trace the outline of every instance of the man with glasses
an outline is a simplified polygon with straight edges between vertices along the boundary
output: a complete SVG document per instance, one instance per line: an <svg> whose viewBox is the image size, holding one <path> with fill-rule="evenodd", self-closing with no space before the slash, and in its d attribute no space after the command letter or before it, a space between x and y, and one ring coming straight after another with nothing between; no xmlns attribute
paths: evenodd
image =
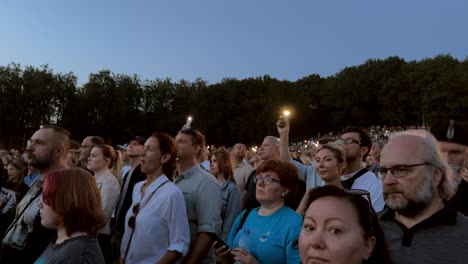
<svg viewBox="0 0 468 264"><path fill-rule="evenodd" d="M101 137L97 136L88 136L83 139L79 149L80 153L79 159L80 161L80 167L85 169L88 170L87 167L88 159L91 154L91 151L94 146L103 144L105 143L103 139Z"/></svg>
<svg viewBox="0 0 468 264"><path fill-rule="evenodd" d="M341 183L345 189L361 189L366 190L371 193L372 204L376 212L383 211L384 203L382 192L382 183L375 174L367 170L363 164L372 147L372 142L367 132L359 128L353 127L347 127L337 142L343 146L346 154L347 164L344 170Z"/></svg>
<svg viewBox="0 0 468 264"><path fill-rule="evenodd" d="M437 122L431 127L431 131L439 142L439 148L442 153L444 160L449 163L457 177L457 180L460 181L459 187L457 193L452 200L457 209L466 216L468 216L468 123L457 122L453 120L442 122Z"/></svg>
<svg viewBox="0 0 468 264"><path fill-rule="evenodd" d="M215 258L212 248L214 241L213 237L210 233L220 234L222 222L221 217L221 190L214 176L202 169L198 161L202 151L205 146L205 137L197 130L188 128L180 131L176 136L177 150L177 164L178 174L174 181L184 195L190 231L191 242L189 251L182 262L187 263L215 263Z"/></svg>
<svg viewBox="0 0 468 264"><path fill-rule="evenodd" d="M384 197L387 207L379 217L389 247L390 255L394 263L466 263L468 256L468 219L451 207L448 201L455 194L457 185L450 167L443 159L439 150L437 141L429 132L422 130L410 130L394 134L382 150L379 170L382 176Z"/></svg>

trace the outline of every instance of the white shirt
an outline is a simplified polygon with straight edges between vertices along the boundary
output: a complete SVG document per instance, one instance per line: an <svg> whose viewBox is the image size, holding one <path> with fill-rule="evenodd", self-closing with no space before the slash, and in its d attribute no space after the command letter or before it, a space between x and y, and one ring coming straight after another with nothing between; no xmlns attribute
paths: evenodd
<svg viewBox="0 0 468 264"><path fill-rule="evenodd" d="M104 214L106 224L98 230L98 234L105 234L110 235L110 225L111 215L113 211L117 204L120 192L119 182L109 169L104 171L104 172L97 176L95 176L96 182L100 191L101 197L101 204L102 210Z"/></svg>
<svg viewBox="0 0 468 264"><path fill-rule="evenodd" d="M384 204L382 185L382 181L378 179L376 175L372 172L368 171L356 179L353 184L351 188L354 189L359 189L366 190L370 193L373 209L374 207L375 212L379 212L383 210L385 203ZM341 181L346 180L352 177L357 171L356 172L346 175L341 176Z"/></svg>
<svg viewBox="0 0 468 264"><path fill-rule="evenodd" d="M141 188L147 181L143 181L136 184L133 190L133 202L126 215L125 230L121 245L121 256L124 258L132 231L133 235L130 244L127 256L124 261L128 264L137 263L156 263L165 255L167 251L176 251L184 255L188 252L190 241L190 233L184 198L180 189L163 174L147 187L144 197L141 197ZM140 208L136 218L136 226L134 230L128 226L128 220L133 214L133 206L140 201Z"/></svg>

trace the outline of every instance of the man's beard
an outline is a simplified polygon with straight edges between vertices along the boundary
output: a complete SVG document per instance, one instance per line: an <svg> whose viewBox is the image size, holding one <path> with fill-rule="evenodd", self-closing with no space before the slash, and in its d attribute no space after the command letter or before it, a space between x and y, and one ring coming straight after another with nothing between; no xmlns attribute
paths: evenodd
<svg viewBox="0 0 468 264"><path fill-rule="evenodd" d="M37 158L37 157L30 154L28 156L28 164L37 169L42 173L44 171L51 167L55 157L54 156L54 150L51 150L44 158L40 159Z"/></svg>
<svg viewBox="0 0 468 264"><path fill-rule="evenodd" d="M386 205L393 210L404 216L409 217L413 217L418 215L425 210L429 206L432 201L434 197L434 192L432 188L431 179L429 176L424 176L427 178L419 185L419 189L414 192L409 194L397 187L388 187L384 189L384 197ZM404 197L395 198L391 198L387 197L393 193L399 193L399 195ZM399 199L399 201L393 200L395 199Z"/></svg>
<svg viewBox="0 0 468 264"><path fill-rule="evenodd" d="M44 160L38 160L34 158L30 158L28 161L28 164L37 169L41 172L51 167L53 160L51 156Z"/></svg>

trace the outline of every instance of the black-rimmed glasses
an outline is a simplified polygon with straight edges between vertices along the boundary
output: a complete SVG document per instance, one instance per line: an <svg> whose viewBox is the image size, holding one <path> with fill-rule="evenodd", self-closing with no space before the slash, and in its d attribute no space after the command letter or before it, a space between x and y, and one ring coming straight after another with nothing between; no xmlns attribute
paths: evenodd
<svg viewBox="0 0 468 264"><path fill-rule="evenodd" d="M384 178L388 175L387 174L389 170L393 176L393 177L398 178L407 176L408 172L409 172L410 168L418 166L429 165L431 165L429 163L425 162L423 163L414 164L404 165L400 165L389 167L391 168L381 167L377 168L376 172L379 172L382 176L382 178Z"/></svg>
<svg viewBox="0 0 468 264"><path fill-rule="evenodd" d="M272 183L273 182L277 182L281 184L281 181L273 178L272 176L266 176L256 175L254 180L255 182L256 183L263 182L263 184L268 185Z"/></svg>
<svg viewBox="0 0 468 264"><path fill-rule="evenodd" d="M138 215L140 207L140 203L139 202L135 204L134 205L132 209L133 213L133 215L129 218L128 222L128 226L133 229L135 228L136 222L136 216Z"/></svg>
<svg viewBox="0 0 468 264"><path fill-rule="evenodd" d="M359 145L361 145L361 141L360 143L359 141L352 138L339 138L334 142L343 144L348 145L355 143Z"/></svg>

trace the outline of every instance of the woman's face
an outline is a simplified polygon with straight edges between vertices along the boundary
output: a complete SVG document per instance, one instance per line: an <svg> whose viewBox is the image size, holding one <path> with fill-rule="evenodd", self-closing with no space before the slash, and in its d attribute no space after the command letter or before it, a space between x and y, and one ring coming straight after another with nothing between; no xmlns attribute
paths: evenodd
<svg viewBox="0 0 468 264"><path fill-rule="evenodd" d="M215 155L213 155L211 156L210 167L210 171L213 175L217 176L216 175L220 173L219 167Z"/></svg>
<svg viewBox="0 0 468 264"><path fill-rule="evenodd" d="M285 196L288 192L288 190L280 184L278 175L274 172L264 172L256 175L257 179L256 186L256 198L261 205L276 203L283 200ZM272 181L268 184L265 182L269 182L270 180Z"/></svg>
<svg viewBox="0 0 468 264"><path fill-rule="evenodd" d="M48 205L44 203L42 199L39 200L38 206L40 209L41 224L46 228L51 229L56 229L61 225L63 224L62 219L54 210L53 208Z"/></svg>
<svg viewBox="0 0 468 264"><path fill-rule="evenodd" d="M20 174L20 170L19 170L14 166L11 164L10 164L7 166L8 178L9 181L17 179L20 175L18 174Z"/></svg>
<svg viewBox="0 0 468 264"><path fill-rule="evenodd" d="M103 169L108 167L110 160L109 158L105 158L103 154L101 149L97 147L93 147L91 151L90 157L88 159L88 163L87 168L93 172L97 172Z"/></svg>
<svg viewBox="0 0 468 264"><path fill-rule="evenodd" d="M317 165L316 169L321 179L325 181L331 181L335 180L341 176L342 166L338 161L336 157L332 151L328 149L322 149L316 154L315 158Z"/></svg>
<svg viewBox="0 0 468 264"><path fill-rule="evenodd" d="M306 212L302 228L299 239L299 250L302 263L321 263L348 264L360 263L371 255L375 242L375 237L365 239L363 228L359 225L358 214L354 206L347 200L340 198L329 196L320 198L311 203Z"/></svg>

